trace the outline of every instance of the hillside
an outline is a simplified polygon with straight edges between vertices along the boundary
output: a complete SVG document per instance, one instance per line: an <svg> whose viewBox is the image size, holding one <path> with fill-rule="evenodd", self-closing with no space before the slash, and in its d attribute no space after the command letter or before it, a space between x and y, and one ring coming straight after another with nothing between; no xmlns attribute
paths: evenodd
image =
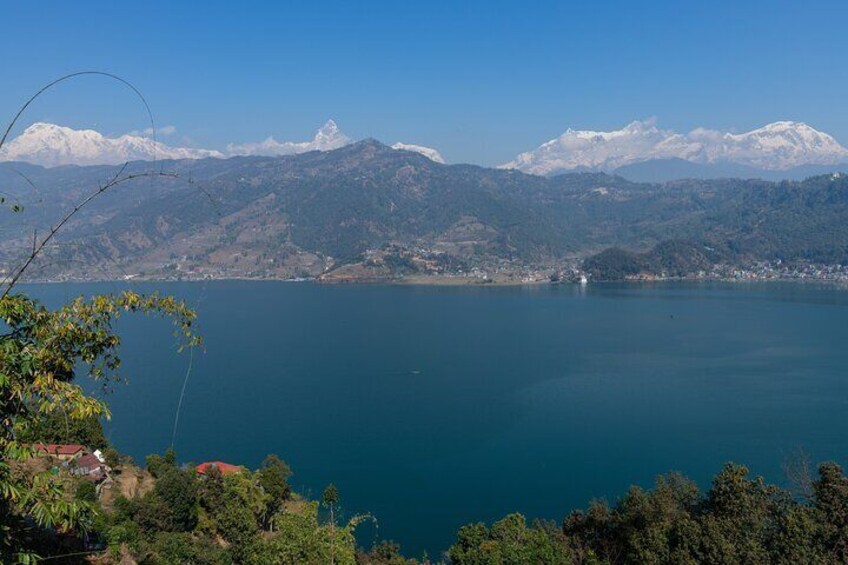
<svg viewBox="0 0 848 565"><path fill-rule="evenodd" d="M825 263L848 262L848 179L841 175L825 175L798 182L771 182L755 180L689 180L659 184L637 183L602 173L573 173L546 178L513 171L462 165L442 165L415 152L394 150L371 139L328 151L280 157L252 157L131 163L130 170L143 171L153 167L180 175L180 180L139 179L105 194L74 217L30 274L30 278L214 278L237 277L272 278L312 277L356 266L351 278L384 278L398 275L452 273L474 269L557 268L613 246L642 252L667 239L706 243L726 260L801 259ZM115 173L115 166L41 168L33 165L2 163L0 178L7 201L24 205L24 212L4 215L0 257L8 270L32 244L33 230L43 235L54 220Z"/></svg>

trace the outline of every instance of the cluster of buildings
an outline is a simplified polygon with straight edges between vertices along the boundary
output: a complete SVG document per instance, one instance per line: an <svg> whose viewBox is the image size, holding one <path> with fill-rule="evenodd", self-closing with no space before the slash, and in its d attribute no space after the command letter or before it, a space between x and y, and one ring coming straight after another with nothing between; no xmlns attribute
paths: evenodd
<svg viewBox="0 0 848 565"><path fill-rule="evenodd" d="M744 266L723 264L715 265L709 273L699 273L697 278L705 278L725 280L753 281L768 280L800 280L848 283L848 266L835 264L796 263L790 264L779 261L772 262L757 262Z"/></svg>
<svg viewBox="0 0 848 565"><path fill-rule="evenodd" d="M112 470L106 463L105 458L101 450L90 451L86 446L79 444L50 444L38 443L33 446L37 453L42 456L51 458L57 466L66 469L71 475L84 478L98 485L111 479L109 474ZM194 468L199 475L206 475L214 469L224 475L238 474L245 468L221 461L211 461L199 464Z"/></svg>
<svg viewBox="0 0 848 565"><path fill-rule="evenodd" d="M68 470L71 475L82 477L96 484L102 483L109 478L110 469L106 464L105 458L100 450L89 451L85 446L78 444L49 444L39 443L34 445L35 450L40 454L54 459L57 463Z"/></svg>

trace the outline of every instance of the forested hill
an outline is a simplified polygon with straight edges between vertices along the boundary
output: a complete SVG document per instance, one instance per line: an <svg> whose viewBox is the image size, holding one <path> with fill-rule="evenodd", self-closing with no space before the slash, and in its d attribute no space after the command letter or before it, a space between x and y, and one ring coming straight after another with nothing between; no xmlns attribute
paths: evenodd
<svg viewBox="0 0 848 565"><path fill-rule="evenodd" d="M353 265L375 267L378 277L414 273L441 273L496 266L551 267L614 247L642 252L667 239L699 242L729 260L800 259L826 263L848 262L848 179L843 175L824 175L801 182L769 182L757 180L694 180L657 184L636 183L605 174L567 174L549 178L466 165L440 165L416 153L394 150L371 139L335 150L282 157L258 157L131 163L128 171L169 171L179 179L144 178L121 185L91 203L74 217L30 274L31 278L212 277L312 277ZM7 203L22 204L24 211L2 216L0 258L7 269L32 246L33 232L44 234L50 224L118 171L109 166L44 168L13 163L0 164L0 182Z"/></svg>

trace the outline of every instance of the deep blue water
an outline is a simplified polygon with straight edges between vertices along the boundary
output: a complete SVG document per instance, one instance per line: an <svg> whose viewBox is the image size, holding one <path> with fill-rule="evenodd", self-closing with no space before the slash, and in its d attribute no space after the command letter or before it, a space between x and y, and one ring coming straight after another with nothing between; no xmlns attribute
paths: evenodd
<svg viewBox="0 0 848 565"><path fill-rule="evenodd" d="M230 282L133 285L138 291L156 289L182 297L198 309L206 351L195 356L175 441L181 461L221 460L256 467L267 453L277 453L293 467L295 489L317 496L329 481L338 485L345 514L372 512L380 527L363 526L359 540L367 547L375 538L399 540L408 554L437 554L451 543L455 530L464 522L496 519L511 511L557 520L596 497L614 501L632 482L649 487L657 473L680 470L705 485L727 460L744 463L771 481L783 483L782 462L801 447L815 460L833 459L844 463L848 452L848 291L831 287L794 284L727 285L717 284L602 285L531 288L447 288L400 286L325 286L290 282ZM174 416L189 357L176 354L169 324L155 320L122 320L124 374L130 381L109 396L114 416L108 430L115 445L139 460L170 445ZM119 289L116 285L38 285L29 289L52 304L78 294Z"/></svg>

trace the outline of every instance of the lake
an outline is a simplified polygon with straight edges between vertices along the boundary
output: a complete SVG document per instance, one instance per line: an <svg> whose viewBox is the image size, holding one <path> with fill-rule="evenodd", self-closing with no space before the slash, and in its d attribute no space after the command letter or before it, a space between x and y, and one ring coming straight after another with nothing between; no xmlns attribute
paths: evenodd
<svg viewBox="0 0 848 565"><path fill-rule="evenodd" d="M305 283L224 281L204 283L134 284L136 291L156 289L182 297L198 310L206 351L195 354L174 444L180 461L222 460L255 468L268 453L276 453L292 466L294 489L318 497L327 482L339 487L344 515L371 512L379 523L361 527L360 542L369 547L374 539L396 539L408 555L437 555L451 544L456 528L470 521L496 519L511 511L557 520L596 497L614 502L633 483L649 487L657 474L677 469L706 486L725 461L741 462L773 482L784 483L781 464L801 447L816 461L834 459L844 464L848 450L848 290L803 284L748 284L684 283L495 288L368 285L328 286ZM122 321L124 373L130 382L108 395L114 416L107 430L115 445L138 460L168 447L190 355L176 353L169 324L161 321L133 318ZM117 284L31 285L28 289L52 305L78 294L121 289Z"/></svg>

